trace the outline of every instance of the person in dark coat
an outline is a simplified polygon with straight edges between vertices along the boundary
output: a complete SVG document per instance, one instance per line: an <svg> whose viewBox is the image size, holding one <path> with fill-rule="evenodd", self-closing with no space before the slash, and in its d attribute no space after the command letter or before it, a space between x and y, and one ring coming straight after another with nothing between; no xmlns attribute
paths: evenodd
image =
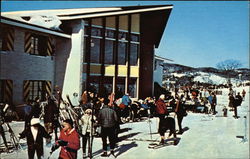
<svg viewBox="0 0 250 159"><path fill-rule="evenodd" d="M186 112L185 112L186 110L184 109L183 100L182 102L184 95L181 95L180 100L179 97L180 96L176 95L176 105L175 112L177 116L178 125L179 129L178 134L182 134L183 133L182 124L183 117L185 116Z"/></svg>
<svg viewBox="0 0 250 159"><path fill-rule="evenodd" d="M238 118L239 118L237 114L237 107L241 105L243 99L242 98L239 92L237 92L239 93L235 96L233 104L234 108L234 116L233 117L237 119Z"/></svg>
<svg viewBox="0 0 250 159"><path fill-rule="evenodd" d="M57 112L57 108L56 99L52 96L48 98L48 104L45 106L44 111L44 122L46 130L50 135L53 131L53 126L55 115Z"/></svg>
<svg viewBox="0 0 250 159"><path fill-rule="evenodd" d="M213 91L212 95L213 99L212 97L212 105L213 115L214 115L218 112L216 112L217 98L215 93Z"/></svg>
<svg viewBox="0 0 250 159"><path fill-rule="evenodd" d="M160 134L161 138L161 143L164 143L165 137L165 129L163 129L164 125L165 116L168 115L168 114L165 102L164 103L165 95L161 94L163 95L160 95L160 96L156 103L156 112L158 116L160 121L159 120L158 133Z"/></svg>
<svg viewBox="0 0 250 159"><path fill-rule="evenodd" d="M34 118L39 118L41 113L40 102L40 101L39 97L36 97L35 100L32 110L32 114Z"/></svg>
<svg viewBox="0 0 250 159"><path fill-rule="evenodd" d="M103 145L103 154L100 156L104 157L108 156L107 153L107 137L109 138L110 146L110 151L112 155L114 155L115 141L115 134L116 126L118 122L118 119L115 111L108 106L109 101L108 99L104 99L104 103L103 108L99 111L98 118L98 122L101 126L101 134Z"/></svg>
<svg viewBox="0 0 250 159"><path fill-rule="evenodd" d="M243 101L245 98L246 92L243 88L242 95Z"/></svg>
<svg viewBox="0 0 250 159"><path fill-rule="evenodd" d="M51 139L50 138L52 137L46 132L44 127L40 125L40 121L39 118L33 118L31 121L30 126L25 129L20 135L19 137L22 138L26 137L28 148L28 157L29 159L33 159L36 151L37 157L39 159L41 159L42 158L44 153L43 146L43 138Z"/></svg>

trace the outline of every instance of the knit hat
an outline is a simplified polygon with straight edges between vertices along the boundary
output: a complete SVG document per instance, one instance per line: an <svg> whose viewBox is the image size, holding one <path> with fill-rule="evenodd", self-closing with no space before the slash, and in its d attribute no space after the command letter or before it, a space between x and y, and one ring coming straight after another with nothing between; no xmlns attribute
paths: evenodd
<svg viewBox="0 0 250 159"><path fill-rule="evenodd" d="M92 113L92 110L90 109L86 109L88 110L85 110L86 115L88 113Z"/></svg>

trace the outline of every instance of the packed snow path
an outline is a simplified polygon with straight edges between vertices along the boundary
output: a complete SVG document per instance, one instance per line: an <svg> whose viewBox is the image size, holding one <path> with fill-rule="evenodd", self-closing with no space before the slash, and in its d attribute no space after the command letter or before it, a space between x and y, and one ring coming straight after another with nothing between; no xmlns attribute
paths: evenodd
<svg viewBox="0 0 250 159"><path fill-rule="evenodd" d="M115 153L118 159L135 159L139 158L148 159L161 159L165 158L172 159L179 159L183 158L188 159L202 159L200 158L215 159L219 158L226 159L231 159L236 158L241 159L245 159L249 158L249 88L245 88L246 92L248 92L245 99L240 107L238 107L238 113L239 119L233 118L234 111L228 111L228 117L222 117L222 111L223 107L228 105L227 89L223 89L223 94L217 96L218 104L216 108L218 115L211 115L189 112L187 117L184 117L182 126L187 130L181 135L176 135L180 140L177 146L172 146L174 145L164 147L157 149L148 149L148 145L155 140L160 140L159 134L157 133L158 123L158 118L151 118L150 124L152 132L150 136L150 129L148 119L140 122L128 123L121 125L122 132L119 135L120 141L115 151ZM15 151L11 153L4 153L0 154L0 159L23 159L27 158L27 148L23 147L23 150ZM104 158L100 156L102 152L102 143L101 138L94 138L93 151L94 158ZM23 129L23 122L12 122L11 125L16 135ZM44 158L48 158L50 150L50 147L44 146L45 153ZM50 159L58 159L59 150L57 150L51 155ZM82 151L81 148L78 152L78 159L82 158ZM236 88L237 91L241 92L244 88ZM25 140L21 140L20 143L25 143ZM245 143L242 137L246 139ZM112 155L108 158L114 158ZM166 138L169 133L166 133ZM177 123L176 126L178 130Z"/></svg>

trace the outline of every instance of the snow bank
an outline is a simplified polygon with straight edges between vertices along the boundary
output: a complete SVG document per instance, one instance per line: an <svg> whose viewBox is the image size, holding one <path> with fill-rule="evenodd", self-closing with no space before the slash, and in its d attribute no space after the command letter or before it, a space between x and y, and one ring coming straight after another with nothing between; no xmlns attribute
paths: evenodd
<svg viewBox="0 0 250 159"><path fill-rule="evenodd" d="M223 77L210 73L200 72L198 72L196 78L195 76L194 81L197 81L205 83L215 84L219 85L220 84L225 84L227 83L227 79Z"/></svg>

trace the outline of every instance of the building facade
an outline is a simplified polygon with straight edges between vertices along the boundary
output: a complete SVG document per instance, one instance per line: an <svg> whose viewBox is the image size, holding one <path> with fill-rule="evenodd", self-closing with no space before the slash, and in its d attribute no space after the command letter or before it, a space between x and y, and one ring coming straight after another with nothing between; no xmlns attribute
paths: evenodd
<svg viewBox="0 0 250 159"><path fill-rule="evenodd" d="M111 93L115 93L117 97L121 97L125 93L129 93L132 98L143 98L153 95L154 69L154 49L158 47L172 9L173 5L163 5L161 6L136 6L104 8L95 8L73 9L40 11L22 12L7 12L2 14L1 27L0 79L0 100L17 104L23 103L29 99L34 100L35 97L45 98L45 94L51 94L56 84L62 90L63 98L68 94L71 98L75 92L79 95L85 90L91 91L106 96ZM60 27L60 31L40 25L30 23L31 19L34 14L39 15L56 15L61 22ZM44 16L39 16L43 20Z"/></svg>
<svg viewBox="0 0 250 159"><path fill-rule="evenodd" d="M164 69L164 65L162 65L166 62L173 62L173 60L165 58L155 55L154 58L154 73L153 78L154 76L154 82L156 82L161 86L162 86Z"/></svg>

